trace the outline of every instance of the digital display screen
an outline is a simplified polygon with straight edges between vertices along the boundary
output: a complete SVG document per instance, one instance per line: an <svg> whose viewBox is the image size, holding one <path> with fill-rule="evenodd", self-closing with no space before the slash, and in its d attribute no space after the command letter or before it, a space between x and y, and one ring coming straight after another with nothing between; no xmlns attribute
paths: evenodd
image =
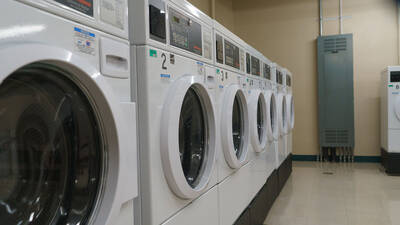
<svg viewBox="0 0 400 225"><path fill-rule="evenodd" d="M279 84L283 84L283 75L281 71L277 70L276 75L276 82Z"/></svg>
<svg viewBox="0 0 400 225"><path fill-rule="evenodd" d="M225 49L225 64L237 69L240 69L239 48L230 42L226 40L224 41Z"/></svg>
<svg viewBox="0 0 400 225"><path fill-rule="evenodd" d="M165 13L162 13L161 9L158 8L152 5L149 5L149 9L150 31L150 37L154 40L159 41L163 43L166 43L166 37L165 16L166 18Z"/></svg>
<svg viewBox="0 0 400 225"><path fill-rule="evenodd" d="M291 78L288 74L286 77L286 85L289 87L291 87Z"/></svg>
<svg viewBox="0 0 400 225"><path fill-rule="evenodd" d="M218 63L223 64L223 40L222 36L221 36L217 34L216 37L216 59Z"/></svg>
<svg viewBox="0 0 400 225"><path fill-rule="evenodd" d="M251 56L251 72L253 75L260 76L260 60L257 58L253 56Z"/></svg>
<svg viewBox="0 0 400 225"><path fill-rule="evenodd" d="M263 72L264 78L269 79L267 80L271 80L271 69L269 65L268 64L264 64L263 68Z"/></svg>
<svg viewBox="0 0 400 225"><path fill-rule="evenodd" d="M400 82L400 71L392 71L390 74L390 82Z"/></svg>
<svg viewBox="0 0 400 225"><path fill-rule="evenodd" d="M246 73L249 74L250 74L251 70L251 65L250 54L248 53L246 53Z"/></svg>

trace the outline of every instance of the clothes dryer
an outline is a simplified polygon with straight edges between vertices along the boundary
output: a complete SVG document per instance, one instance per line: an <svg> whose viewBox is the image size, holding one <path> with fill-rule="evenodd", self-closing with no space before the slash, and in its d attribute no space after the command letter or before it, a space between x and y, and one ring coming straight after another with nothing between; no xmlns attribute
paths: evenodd
<svg viewBox="0 0 400 225"><path fill-rule="evenodd" d="M53 1L49 0L25 1L3 0L0 24L0 57L2 61L0 68L0 109L1 113L0 144L0 180L1 184L0 193L0 219L7 224L39 224L43 225L60 224L129 225L133 224L133 200L137 193L136 164L136 103L131 101L129 46L127 35L125 1L107 1L114 9L107 8L98 1Z"/></svg>
<svg viewBox="0 0 400 225"><path fill-rule="evenodd" d="M218 224L218 206L217 171L215 159L217 146L219 141L217 137L217 120L215 100L216 84L215 69L212 65L212 20L207 16L189 3L182 1L151 1L131 1L129 10L134 13L131 19L133 27L131 37L132 51L136 55L134 81L133 86L138 86L138 91L135 97L139 105L139 131L140 181L140 197L135 207L141 210L137 217L136 224L154 225L159 224L183 225L190 224Z"/></svg>

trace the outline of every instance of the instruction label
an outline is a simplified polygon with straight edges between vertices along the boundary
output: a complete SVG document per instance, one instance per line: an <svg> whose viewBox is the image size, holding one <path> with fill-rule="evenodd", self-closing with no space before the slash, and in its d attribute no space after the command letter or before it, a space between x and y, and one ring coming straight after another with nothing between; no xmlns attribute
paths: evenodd
<svg viewBox="0 0 400 225"><path fill-rule="evenodd" d="M96 35L95 34L77 27L74 27L74 47L76 51L90 55L95 55L96 53L97 46L97 42Z"/></svg>
<svg viewBox="0 0 400 225"><path fill-rule="evenodd" d="M198 68L198 74L200 75L204 75L205 71L204 64L200 62L197 62Z"/></svg>
<svg viewBox="0 0 400 225"><path fill-rule="evenodd" d="M100 11L100 16L102 21L109 24L121 29L125 28L124 27L124 10L126 9L125 2L124 0L101 0Z"/></svg>

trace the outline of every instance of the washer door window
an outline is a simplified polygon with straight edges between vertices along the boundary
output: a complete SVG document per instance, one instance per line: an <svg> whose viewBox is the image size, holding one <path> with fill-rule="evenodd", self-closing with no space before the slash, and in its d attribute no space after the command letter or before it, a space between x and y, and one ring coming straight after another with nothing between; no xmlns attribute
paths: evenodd
<svg viewBox="0 0 400 225"><path fill-rule="evenodd" d="M250 120L251 124L251 138L252 144L254 151L258 152L262 152L265 148L267 140L266 132L267 122L267 117L266 102L265 95L260 91L255 89L250 96L250 104L249 104L251 116Z"/></svg>
<svg viewBox="0 0 400 225"><path fill-rule="evenodd" d="M248 115L247 102L243 91L239 89L239 85L232 85L227 88L222 99L221 108L221 125L220 129L221 133L222 148L226 161L230 167L234 169L239 168L243 165L246 159L248 150L249 136L249 122Z"/></svg>
<svg viewBox="0 0 400 225"><path fill-rule="evenodd" d="M264 108L263 104L261 100L261 95L260 97L257 104L257 130L259 142L262 143L264 134L265 127L264 116Z"/></svg>
<svg viewBox="0 0 400 225"><path fill-rule="evenodd" d="M195 187L198 185L201 172L204 165L204 159L206 152L207 125L205 120L204 109L201 102L201 99L193 88L189 88L184 98L181 110L179 124L179 147L181 163L185 177L191 187Z"/></svg>
<svg viewBox="0 0 400 225"><path fill-rule="evenodd" d="M286 97L282 95L281 98L281 108L280 116L281 118L280 123L281 134L285 134L287 131L287 110Z"/></svg>
<svg viewBox="0 0 400 225"><path fill-rule="evenodd" d="M294 127L294 100L292 95L288 95L287 99L288 109L288 117L287 115L288 123L288 131L292 130Z"/></svg>
<svg viewBox="0 0 400 225"><path fill-rule="evenodd" d="M197 197L206 189L215 162L216 124L213 104L207 89L203 84L204 80L198 76L184 76L176 81L171 85L164 105L161 120L160 139L160 151L164 173L170 188L178 196L184 199L192 199Z"/></svg>
<svg viewBox="0 0 400 225"><path fill-rule="evenodd" d="M243 105L241 102L240 97L236 93L234 100L232 112L232 135L235 154L238 160L240 157L243 151L244 130L244 120Z"/></svg>
<svg viewBox="0 0 400 225"><path fill-rule="evenodd" d="M19 70L4 80L0 87L0 189L0 220L5 224L87 224L99 196L103 167L104 151L96 115L87 98L78 86L67 78L61 71L41 65L33 65Z"/></svg>
<svg viewBox="0 0 400 225"><path fill-rule="evenodd" d="M267 91L265 97L266 95L267 103L267 117L268 121L267 126L268 130L267 133L268 141L270 141L277 140L278 136L278 129L277 125L278 121L277 114L276 99L275 94L272 93L272 91Z"/></svg>

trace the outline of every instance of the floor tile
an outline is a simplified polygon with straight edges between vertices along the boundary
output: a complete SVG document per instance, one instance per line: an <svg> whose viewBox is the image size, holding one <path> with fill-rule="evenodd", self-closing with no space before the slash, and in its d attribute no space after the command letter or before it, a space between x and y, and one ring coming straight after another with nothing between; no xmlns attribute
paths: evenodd
<svg viewBox="0 0 400 225"><path fill-rule="evenodd" d="M293 162L293 172L286 184L280 195L275 202L268 215L264 224L269 225L356 225L400 225L400 177L387 176L383 171L380 164L376 163L330 163L308 162Z"/></svg>

